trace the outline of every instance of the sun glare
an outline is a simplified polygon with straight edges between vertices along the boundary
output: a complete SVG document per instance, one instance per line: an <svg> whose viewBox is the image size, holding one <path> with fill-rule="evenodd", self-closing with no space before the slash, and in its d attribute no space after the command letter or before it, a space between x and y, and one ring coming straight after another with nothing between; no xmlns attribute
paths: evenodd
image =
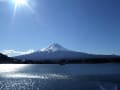
<svg viewBox="0 0 120 90"><path fill-rule="evenodd" d="M14 4L14 9L13 16L17 15L16 14L16 12L19 6L19 8L25 7L33 12L33 9L31 7L29 3L29 0L12 0L13 6Z"/></svg>
<svg viewBox="0 0 120 90"><path fill-rule="evenodd" d="M21 64L1 64L0 67L0 72L12 72L16 71L25 67L27 65Z"/></svg>
<svg viewBox="0 0 120 90"><path fill-rule="evenodd" d="M18 6L25 5L27 4L27 0L13 0L13 3Z"/></svg>
<svg viewBox="0 0 120 90"><path fill-rule="evenodd" d="M16 0L16 3L19 5L25 5L26 3L26 1L24 0Z"/></svg>

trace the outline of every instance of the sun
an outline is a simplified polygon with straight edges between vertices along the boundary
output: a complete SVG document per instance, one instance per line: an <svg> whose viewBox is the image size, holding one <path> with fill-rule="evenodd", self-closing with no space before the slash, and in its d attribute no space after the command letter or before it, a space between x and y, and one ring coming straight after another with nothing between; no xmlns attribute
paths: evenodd
<svg viewBox="0 0 120 90"><path fill-rule="evenodd" d="M31 10L32 11L33 10L30 5L29 2L29 0L12 0L13 6L14 4L14 9L13 16L17 15L16 14L17 9L20 8L25 7Z"/></svg>

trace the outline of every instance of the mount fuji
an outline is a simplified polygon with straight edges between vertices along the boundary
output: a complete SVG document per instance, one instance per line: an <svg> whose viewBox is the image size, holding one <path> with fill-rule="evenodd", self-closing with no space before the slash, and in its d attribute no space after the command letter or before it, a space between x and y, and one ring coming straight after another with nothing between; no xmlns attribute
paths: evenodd
<svg viewBox="0 0 120 90"><path fill-rule="evenodd" d="M58 60L61 59L59 60L64 59L72 59L85 58L93 56L94 55L92 55L85 53L78 52L70 50L67 49L60 45L56 43L54 43L50 45L46 48L44 48L38 51L34 52L30 54L22 55L14 57L18 59L34 60L56 60L54 59Z"/></svg>
<svg viewBox="0 0 120 90"><path fill-rule="evenodd" d="M66 59L70 60L79 59L98 58L109 57L113 57L116 55L99 55L91 54L80 52L69 50L60 45L56 43L50 45L46 48L44 48L38 51L34 52L30 54L22 55L14 57L14 58L18 59L27 60L38 60L36 61L43 60L65 60L63 59L67 60Z"/></svg>

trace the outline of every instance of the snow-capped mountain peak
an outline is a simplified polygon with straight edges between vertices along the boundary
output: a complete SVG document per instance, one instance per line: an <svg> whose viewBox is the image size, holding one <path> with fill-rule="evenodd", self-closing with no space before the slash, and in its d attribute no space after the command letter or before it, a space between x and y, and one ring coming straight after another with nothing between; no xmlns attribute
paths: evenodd
<svg viewBox="0 0 120 90"><path fill-rule="evenodd" d="M50 45L46 48L41 49L40 51L44 52L45 51L49 52L62 51L69 51L67 49L60 45L56 43L54 43Z"/></svg>
<svg viewBox="0 0 120 90"><path fill-rule="evenodd" d="M15 58L25 60L82 60L90 58L101 58L116 57L114 56L100 55L90 54L82 52L80 52L69 50L58 44L55 43L48 46L48 47L32 53L30 54L22 55L14 57Z"/></svg>

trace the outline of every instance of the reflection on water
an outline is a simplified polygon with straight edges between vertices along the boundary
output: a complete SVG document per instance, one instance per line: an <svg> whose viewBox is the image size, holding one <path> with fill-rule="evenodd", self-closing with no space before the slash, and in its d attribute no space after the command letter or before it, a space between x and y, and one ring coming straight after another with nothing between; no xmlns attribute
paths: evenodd
<svg viewBox="0 0 120 90"><path fill-rule="evenodd" d="M34 74L22 73L5 73L0 75L2 78L18 78L16 79L20 78L18 79L22 78L26 78L39 79L69 79L71 78L67 75L57 74L36 74L32 73Z"/></svg>
<svg viewBox="0 0 120 90"><path fill-rule="evenodd" d="M9 64L5 65L3 64L1 65L0 66L0 90L120 90L120 69L120 65L118 64L83 64L71 65L63 65L63 66L55 64L55 65L48 65L46 64L40 65L32 64L34 65L16 64Z"/></svg>
<svg viewBox="0 0 120 90"><path fill-rule="evenodd" d="M0 72L11 72L18 71L18 70L26 67L28 65L20 64L0 64Z"/></svg>

